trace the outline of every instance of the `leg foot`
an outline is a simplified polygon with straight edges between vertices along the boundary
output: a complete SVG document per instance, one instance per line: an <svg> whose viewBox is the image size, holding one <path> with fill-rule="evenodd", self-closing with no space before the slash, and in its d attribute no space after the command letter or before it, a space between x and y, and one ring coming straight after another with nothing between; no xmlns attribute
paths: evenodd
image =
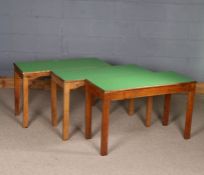
<svg viewBox="0 0 204 175"><path fill-rule="evenodd" d="M164 126L167 126L169 121L170 105L171 101L171 94L167 94L166 96L165 94L165 100L164 104L165 102L164 107L164 112L163 116L162 123Z"/></svg>
<svg viewBox="0 0 204 175"><path fill-rule="evenodd" d="M101 150L100 152L102 156L104 156L108 154L108 138L109 122L109 117L110 101L105 99L103 100L103 104L102 111L103 109L102 116L102 126L101 130L102 128L101 135Z"/></svg>

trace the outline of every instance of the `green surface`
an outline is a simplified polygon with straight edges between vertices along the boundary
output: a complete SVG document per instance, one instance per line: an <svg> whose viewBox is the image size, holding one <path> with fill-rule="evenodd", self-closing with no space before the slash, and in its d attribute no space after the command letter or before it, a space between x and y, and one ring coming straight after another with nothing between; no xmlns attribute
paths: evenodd
<svg viewBox="0 0 204 175"><path fill-rule="evenodd" d="M153 72L149 70L143 68L136 65L123 65L121 66L112 66L103 68L91 69L87 70L85 69L79 71L81 72L75 71L67 72L63 70L54 70L53 72L61 78L66 81L70 81L81 80L87 79L100 88L106 91L113 91L131 89L160 86L177 84L180 83L188 82L192 82L193 80L188 77L185 76L174 72Z"/></svg>
<svg viewBox="0 0 204 175"><path fill-rule="evenodd" d="M178 74L174 72L167 72L153 73L155 72L149 73L144 73L140 72L140 73L134 75L120 74L116 77L115 78L107 77L106 78L102 75L96 77L96 76L89 77L89 81L90 81L97 86L106 91L113 91L129 89L135 89L149 87L163 86L177 84L179 83L192 82L193 80L185 76Z"/></svg>
<svg viewBox="0 0 204 175"><path fill-rule="evenodd" d="M96 58L77 58L79 59L74 58L76 59L72 59L54 60L44 60L26 61L22 61L14 63L18 66L18 68L24 73L35 72L50 71L54 69L62 69L71 70L80 69L86 67L86 68L101 67L110 65L101 60Z"/></svg>
<svg viewBox="0 0 204 175"><path fill-rule="evenodd" d="M133 65L129 64L131 65L113 66L99 67L91 68L87 68L85 67L80 69L80 71L76 70L67 71L64 69L54 69L51 71L63 80L66 81L68 81L83 80L91 78L97 79L97 77L102 76L105 78L111 77L112 78L117 77L118 74L126 75L135 75L141 72L145 73L152 72L139 66Z"/></svg>
<svg viewBox="0 0 204 175"><path fill-rule="evenodd" d="M51 71L59 77L65 81L70 81L83 80L87 79L97 86L106 91L113 91L139 88L169 85L187 82L192 82L193 80L183 75L172 72L153 72L142 67L135 65L129 65L111 66L103 61L96 58L82 58L78 59L74 59L54 60L32 61L18 62L16 64L22 72L27 73L32 72Z"/></svg>

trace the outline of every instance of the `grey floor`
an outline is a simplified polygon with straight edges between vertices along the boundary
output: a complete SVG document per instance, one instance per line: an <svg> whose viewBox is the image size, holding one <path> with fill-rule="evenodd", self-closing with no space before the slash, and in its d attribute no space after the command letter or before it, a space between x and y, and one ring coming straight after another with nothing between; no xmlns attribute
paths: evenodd
<svg viewBox="0 0 204 175"><path fill-rule="evenodd" d="M76 175L106 175L137 175L200 175L204 174L204 97L200 96L196 96L196 101L193 119L192 132L192 138L188 141L183 139L182 134L184 123L186 98L182 95L174 95L172 101L171 120L169 126L165 127L161 125L161 120L163 105L163 97L154 97L154 110L151 128L144 127L145 106L145 98L135 100L136 112L132 117L128 116L126 110L127 106L127 102L114 102L111 107L110 124L109 155L105 157L99 156L100 134L100 124L101 114L100 103L99 101L93 109L93 138L90 140L84 140L84 98L83 91L79 90L72 93L71 108L71 137L69 141L61 141L61 118L62 94L59 92L59 124L58 128L52 128L50 121L50 112L49 91L32 90L30 97L30 125L28 129L22 129L22 114L16 118L13 113L13 91L10 89L0 89L0 175L28 175L32 174L55 175L59 174Z"/></svg>

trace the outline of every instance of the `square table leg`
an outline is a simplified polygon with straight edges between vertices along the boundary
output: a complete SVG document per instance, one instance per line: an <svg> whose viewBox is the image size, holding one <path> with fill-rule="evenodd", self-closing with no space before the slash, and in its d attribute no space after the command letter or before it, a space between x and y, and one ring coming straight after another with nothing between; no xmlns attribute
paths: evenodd
<svg viewBox="0 0 204 175"><path fill-rule="evenodd" d="M57 111L57 85L55 81L53 80L51 80L51 104L52 120L52 124L55 128L56 127L58 122Z"/></svg>
<svg viewBox="0 0 204 175"><path fill-rule="evenodd" d="M29 123L28 119L29 121L28 112L29 114L28 106L28 102L29 96L28 98L29 94L29 81L27 77L23 77L23 127L26 128L27 128Z"/></svg>
<svg viewBox="0 0 204 175"><path fill-rule="evenodd" d="M163 115L162 124L165 126L167 126L169 121L169 117L171 102L171 94L166 94L164 98L165 98L164 101L164 111Z"/></svg>
<svg viewBox="0 0 204 175"><path fill-rule="evenodd" d="M21 77L20 77L18 72L17 71L15 67L14 70L14 90L15 102L14 100L15 104L15 115L19 115L20 113L20 100L21 84Z"/></svg>
<svg viewBox="0 0 204 175"><path fill-rule="evenodd" d="M135 103L134 97L133 99L129 99L128 110L128 115L130 116L134 114L135 110L135 106L133 105L135 105L134 101Z"/></svg>
<svg viewBox="0 0 204 175"><path fill-rule="evenodd" d="M92 98L93 99L91 94L88 89L88 87L86 87L86 101L85 106L86 104L85 111L85 135L86 139L91 139L92 135L92 100L93 102Z"/></svg>
<svg viewBox="0 0 204 175"><path fill-rule="evenodd" d="M108 140L109 124L109 118L110 104L110 100L105 98L104 97L102 104L102 120L101 135L101 151L100 151L102 156L104 156L108 154Z"/></svg>
<svg viewBox="0 0 204 175"><path fill-rule="evenodd" d="M147 101L146 116L146 127L150 127L151 125L151 117L152 111L153 101L153 97L149 96L151 97L147 97Z"/></svg>
<svg viewBox="0 0 204 175"><path fill-rule="evenodd" d="M191 135L191 131L192 117L194 104L195 90L191 91L188 93L187 107L186 116L185 128L184 133L184 138L186 139L190 139Z"/></svg>
<svg viewBox="0 0 204 175"><path fill-rule="evenodd" d="M63 140L68 140L69 138L69 124L70 108L70 85L66 83L64 83L63 94Z"/></svg>

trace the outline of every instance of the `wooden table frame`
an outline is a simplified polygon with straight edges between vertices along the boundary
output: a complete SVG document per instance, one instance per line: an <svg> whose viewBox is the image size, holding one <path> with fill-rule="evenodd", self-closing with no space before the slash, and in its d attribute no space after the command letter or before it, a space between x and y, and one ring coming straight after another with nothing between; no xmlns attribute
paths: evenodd
<svg viewBox="0 0 204 175"><path fill-rule="evenodd" d="M62 139L64 140L68 140L69 138L69 134L70 116L70 94L71 90L77 89L77 88L85 86L85 81L87 80L68 81L66 81L62 79L58 76L53 73L51 73L51 101L52 119L52 123L54 127L57 126L58 121L57 110L57 87L61 87L63 90L63 108L62 135ZM128 114L131 115L133 114L134 106L134 102L132 98L129 102L128 110ZM94 105L96 99L93 98L91 102L91 105Z"/></svg>
<svg viewBox="0 0 204 175"><path fill-rule="evenodd" d="M27 73L21 71L15 63L14 66L14 86L15 106L15 114L16 116L20 114L21 111L20 106L21 87L21 83L23 87L23 125L24 128L28 128L29 124L29 85L30 81L31 81L38 78L46 77L50 77L51 73L50 71L31 72Z"/></svg>
<svg viewBox="0 0 204 175"><path fill-rule="evenodd" d="M133 99L139 97L151 97L148 98L146 118L146 126L150 126L151 121L152 101L153 96L161 95L165 95L165 101L163 117L163 125L168 125L170 106L171 95L177 93L186 92L188 97L187 103L186 122L185 120L184 138L189 140L191 133L191 129L192 117L194 101L196 82L183 83L172 85L153 87L134 89L114 91L105 91L86 80L86 112L85 116L86 120L85 136L88 140L92 137L92 133L91 129L92 125L92 110L91 99L94 97L100 98L102 101L102 112L101 135L101 144L100 153L103 157L108 154L108 147L109 119L110 101L116 100ZM129 108L132 112L134 110L133 103L131 101Z"/></svg>
<svg viewBox="0 0 204 175"><path fill-rule="evenodd" d="M62 136L63 140L68 140L69 138L69 128L70 104L70 91L74 89L76 89L85 85L85 80L73 81L68 82L63 80L59 77L56 75L52 73L51 76L51 100L52 118L52 122L53 126L57 126L58 121L57 123L58 118L57 113L57 87L61 87L63 90L63 115Z"/></svg>
<svg viewBox="0 0 204 175"><path fill-rule="evenodd" d="M40 78L47 77L47 78L51 77L52 71L48 70L47 71L29 72L22 72L15 63L14 65L14 102L15 114L16 116L20 115L21 111L20 101L21 97L21 88L23 91L23 124L23 128L28 128L29 124L29 86L30 82L38 78ZM81 82L79 83L77 82L71 83L71 88L73 88L73 85L76 89L78 85L79 84L83 85L85 84ZM53 121L52 122L53 126L56 126L56 121L51 120ZM58 82L59 86L61 86L60 78ZM53 108L53 106L51 103L51 108ZM55 90L51 90L51 92L53 91ZM65 85L68 86L70 85Z"/></svg>
<svg viewBox="0 0 204 175"><path fill-rule="evenodd" d="M68 131L69 121L69 105L70 97L69 97L71 89L75 89L79 87L84 86L84 81L81 81L65 82L58 77L54 75L51 71L37 72L32 72L26 73L22 72L14 63L14 86L15 106L15 115L19 115L21 111L20 108L21 85L22 84L23 86L23 128L28 128L29 124L29 82L35 79L45 77L51 77L51 102L52 120L52 124L55 128L57 125L57 85L63 88L64 92L64 103L67 105L64 105L63 126L63 140L67 140L69 135Z"/></svg>

